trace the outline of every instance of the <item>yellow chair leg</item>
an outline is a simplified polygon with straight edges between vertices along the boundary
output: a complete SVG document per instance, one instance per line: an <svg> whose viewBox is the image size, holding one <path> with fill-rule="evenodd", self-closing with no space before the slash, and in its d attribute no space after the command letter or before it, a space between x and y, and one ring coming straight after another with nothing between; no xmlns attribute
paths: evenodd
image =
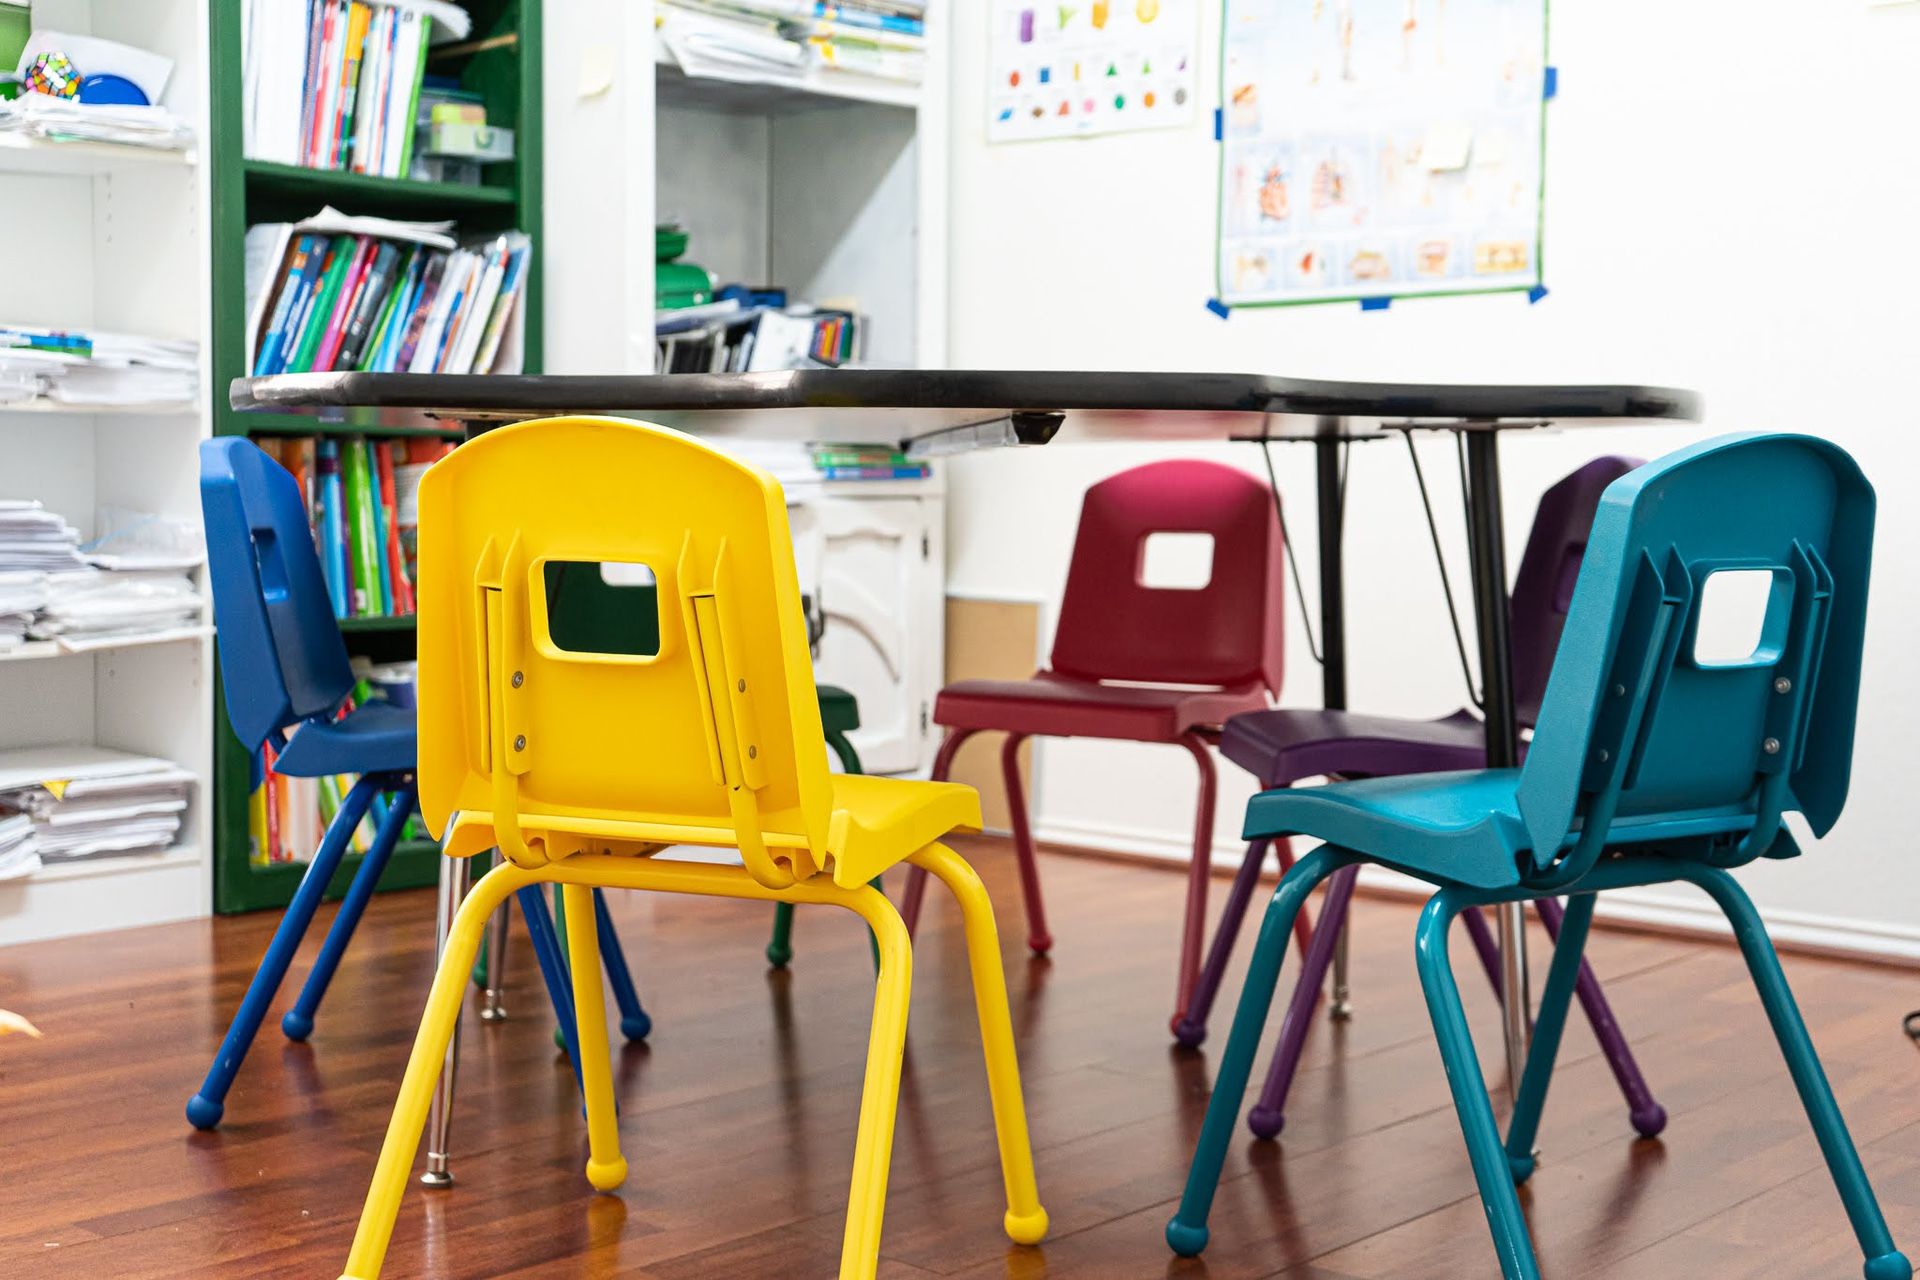
<svg viewBox="0 0 1920 1280"><path fill-rule="evenodd" d="M488 917L511 893L533 881L532 875L505 863L486 874L463 901L450 931L413 1047L342 1280L378 1280L426 1120L430 1102L463 1001L468 980Z"/></svg>
<svg viewBox="0 0 1920 1280"><path fill-rule="evenodd" d="M1018 1244L1033 1245L1045 1237L1049 1217L1040 1203L992 902L976 872L955 852L936 842L912 856L910 861L939 877L955 895L961 909L1008 1206L1004 1221L1007 1236Z"/></svg>
<svg viewBox="0 0 1920 1280"><path fill-rule="evenodd" d="M563 887L581 1074L589 1138L589 1156L585 1173L592 1186L603 1192L617 1189L626 1179L629 1167L620 1152L616 1110L613 1096L601 958L598 944L596 914L590 886L569 883Z"/></svg>
<svg viewBox="0 0 1920 1280"><path fill-rule="evenodd" d="M877 1273L911 993L911 943L901 917L882 894L869 886L847 896L845 904L866 919L878 944L880 957L839 1276L843 1280L871 1280Z"/></svg>

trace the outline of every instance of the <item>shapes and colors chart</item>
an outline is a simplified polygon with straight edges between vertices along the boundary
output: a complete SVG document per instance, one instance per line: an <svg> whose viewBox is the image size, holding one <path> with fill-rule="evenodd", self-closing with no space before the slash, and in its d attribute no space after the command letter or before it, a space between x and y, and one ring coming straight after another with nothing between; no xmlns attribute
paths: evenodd
<svg viewBox="0 0 1920 1280"><path fill-rule="evenodd" d="M1233 306L1531 288L1540 283L1547 0L1224 0L1218 297Z"/></svg>
<svg viewBox="0 0 1920 1280"><path fill-rule="evenodd" d="M1192 122L1198 83L1198 0L990 0L988 139L993 142L1032 140L1178 126Z"/></svg>

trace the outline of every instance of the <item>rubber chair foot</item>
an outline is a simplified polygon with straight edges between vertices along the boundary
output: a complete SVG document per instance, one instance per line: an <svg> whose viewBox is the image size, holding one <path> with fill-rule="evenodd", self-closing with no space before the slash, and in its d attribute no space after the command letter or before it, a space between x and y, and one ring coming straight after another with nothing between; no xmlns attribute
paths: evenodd
<svg viewBox="0 0 1920 1280"><path fill-rule="evenodd" d="M585 1170L588 1181L598 1191L609 1192L619 1188L628 1176L628 1162L622 1157L610 1162L587 1161Z"/></svg>
<svg viewBox="0 0 1920 1280"><path fill-rule="evenodd" d="M1030 951L1037 956L1046 956L1051 950L1054 941L1050 934L1041 934L1029 937L1028 944Z"/></svg>
<svg viewBox="0 0 1920 1280"><path fill-rule="evenodd" d="M765 951L766 958L770 966L775 969L786 969L790 963L794 954L791 947L778 947L770 944Z"/></svg>
<svg viewBox="0 0 1920 1280"><path fill-rule="evenodd" d="M1668 1114L1664 1108L1655 1102L1644 1109L1634 1110L1631 1114L1631 1121L1634 1128L1639 1135L1646 1138L1653 1138L1663 1132L1668 1122Z"/></svg>
<svg viewBox="0 0 1920 1280"><path fill-rule="evenodd" d="M1165 1234L1168 1245L1178 1255L1184 1257L1197 1257L1205 1249L1209 1236L1208 1229L1203 1225L1187 1225L1177 1217L1169 1221Z"/></svg>
<svg viewBox="0 0 1920 1280"><path fill-rule="evenodd" d="M1530 1178L1536 1168L1536 1161L1534 1155L1516 1156L1509 1152L1506 1156L1513 1181L1517 1184L1523 1184Z"/></svg>
<svg viewBox="0 0 1920 1280"><path fill-rule="evenodd" d="M312 1018L295 1011L288 1011L281 1020L281 1028L286 1038L292 1041L303 1043L310 1037L314 1025Z"/></svg>
<svg viewBox="0 0 1920 1280"><path fill-rule="evenodd" d="M1198 1048L1207 1038L1207 1025L1182 1014L1173 1017L1170 1022L1170 1028L1173 1036L1178 1043L1189 1048Z"/></svg>
<svg viewBox="0 0 1920 1280"><path fill-rule="evenodd" d="M1283 1129L1285 1121L1284 1113L1277 1109L1256 1106L1248 1114L1247 1123L1250 1130L1256 1137L1265 1140L1271 1140L1277 1137Z"/></svg>
<svg viewBox="0 0 1920 1280"><path fill-rule="evenodd" d="M1864 1263L1864 1272L1865 1280L1911 1280L1913 1269L1906 1256L1897 1250L1868 1260Z"/></svg>
<svg viewBox="0 0 1920 1280"><path fill-rule="evenodd" d="M1021 1215L1010 1210L1004 1215L1003 1224L1008 1238L1018 1245L1036 1245L1045 1237L1049 1228L1049 1218L1044 1208L1036 1208L1032 1213Z"/></svg>
<svg viewBox="0 0 1920 1280"><path fill-rule="evenodd" d="M186 1106L185 1113L192 1126L198 1130L209 1131L217 1128L223 1118L224 1106L222 1102L208 1099L199 1093L191 1098Z"/></svg>
<svg viewBox="0 0 1920 1280"><path fill-rule="evenodd" d="M650 1033L653 1024L650 1016L643 1012L637 1015L622 1017L620 1023L622 1034L630 1042L644 1041Z"/></svg>

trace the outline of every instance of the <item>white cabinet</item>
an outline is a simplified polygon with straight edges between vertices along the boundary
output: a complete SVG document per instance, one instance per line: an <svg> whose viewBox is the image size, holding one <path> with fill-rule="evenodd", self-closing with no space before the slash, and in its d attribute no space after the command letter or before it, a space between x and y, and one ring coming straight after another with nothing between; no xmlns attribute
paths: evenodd
<svg viewBox="0 0 1920 1280"><path fill-rule="evenodd" d="M931 765L938 738L930 717L944 671L944 497L936 486L879 484L833 486L790 512L803 586L826 621L815 662L817 680L850 690L858 700L862 727L851 736L866 773L923 774Z"/></svg>

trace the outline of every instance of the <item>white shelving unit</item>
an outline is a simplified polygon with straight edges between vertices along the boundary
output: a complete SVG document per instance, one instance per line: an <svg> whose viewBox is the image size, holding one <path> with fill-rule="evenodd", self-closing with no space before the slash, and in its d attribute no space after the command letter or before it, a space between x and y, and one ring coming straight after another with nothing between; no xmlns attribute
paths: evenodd
<svg viewBox="0 0 1920 1280"><path fill-rule="evenodd" d="M199 521L197 444L210 433L206 357L210 348L209 183L196 155L93 143L54 143L0 134L0 277L9 281L0 310L10 321L198 340L202 353L202 407L89 410L56 404L0 405L0 498L37 498L92 537L101 506L130 508ZM212 901L208 817L211 794L213 651L210 627L183 636L74 654L52 644L32 644L0 661L0 749L82 741L169 759L194 773L199 781L176 848L158 855L101 859L49 867L26 879L0 882L0 944L207 915ZM35 27L102 36L163 53L176 62L164 102L208 136L207 7L205 0L34 0Z"/></svg>

